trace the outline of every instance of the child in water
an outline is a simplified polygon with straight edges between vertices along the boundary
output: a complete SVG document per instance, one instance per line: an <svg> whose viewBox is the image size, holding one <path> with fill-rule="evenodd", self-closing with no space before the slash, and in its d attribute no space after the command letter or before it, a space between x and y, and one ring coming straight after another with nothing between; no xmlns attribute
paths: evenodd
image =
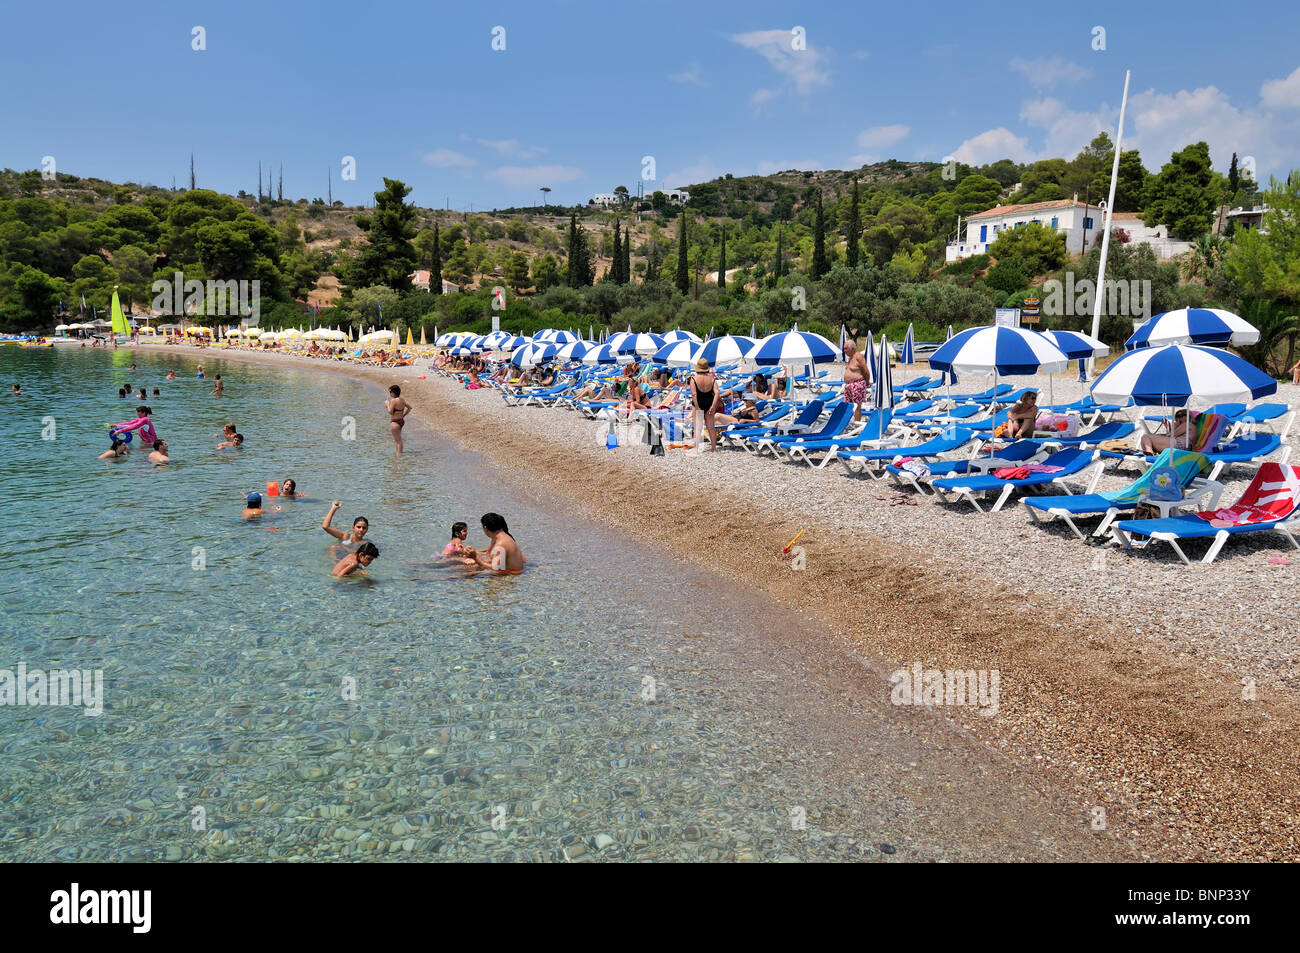
<svg viewBox="0 0 1300 953"><path fill-rule="evenodd" d="M223 382L220 374L215 375L215 386L210 395L219 397L223 396L223 392L224 382Z"/></svg>
<svg viewBox="0 0 1300 953"><path fill-rule="evenodd" d="M442 550L442 556L459 556L465 554L465 548L464 543L468 535L468 524L464 522L454 522L451 529L451 540Z"/></svg>
<svg viewBox="0 0 1300 953"><path fill-rule="evenodd" d="M374 543L368 541L362 543L356 551L342 558L335 566L332 571L332 575L340 577L350 576L368 566L379 556L379 551Z"/></svg>
<svg viewBox="0 0 1300 953"><path fill-rule="evenodd" d="M243 435L235 433L230 436L230 439L219 444L214 448L218 450L228 448L237 448L241 447L244 440Z"/></svg>
<svg viewBox="0 0 1300 953"><path fill-rule="evenodd" d="M154 444L159 440L150 418L151 408L145 405L141 405L136 408L138 418L134 420L111 425L110 432L114 435L114 439L124 433L138 430L142 441L146 444Z"/></svg>

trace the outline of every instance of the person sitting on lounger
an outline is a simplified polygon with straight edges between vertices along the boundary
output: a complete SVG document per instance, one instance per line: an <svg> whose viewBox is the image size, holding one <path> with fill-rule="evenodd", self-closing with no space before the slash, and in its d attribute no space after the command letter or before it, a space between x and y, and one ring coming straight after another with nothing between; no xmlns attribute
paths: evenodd
<svg viewBox="0 0 1300 953"><path fill-rule="evenodd" d="M730 426L739 423L755 422L759 420L759 415L754 398L748 395L743 402L743 406L736 410L735 414L719 413L715 415L715 424L720 427Z"/></svg>
<svg viewBox="0 0 1300 953"><path fill-rule="evenodd" d="M646 395L639 382L634 378L629 381L625 400L620 403L618 410L623 413L631 413L632 411L650 409L650 404Z"/></svg>
<svg viewBox="0 0 1300 953"><path fill-rule="evenodd" d="M1186 408L1175 411L1172 432L1168 434L1143 434L1139 445L1146 455L1153 455L1174 445L1187 446L1189 430L1194 423L1195 415L1191 415ZM1160 425L1167 426L1167 420Z"/></svg>
<svg viewBox="0 0 1300 953"><path fill-rule="evenodd" d="M1009 409L1006 435L1008 439L1013 440L1025 438L1032 438L1038 414L1037 400L1037 393L1030 391L1025 394Z"/></svg>

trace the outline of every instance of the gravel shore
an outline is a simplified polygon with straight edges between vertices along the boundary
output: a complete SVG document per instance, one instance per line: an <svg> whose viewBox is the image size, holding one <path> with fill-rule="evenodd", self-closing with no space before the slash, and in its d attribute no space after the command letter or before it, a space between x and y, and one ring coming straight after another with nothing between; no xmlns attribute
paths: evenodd
<svg viewBox="0 0 1300 953"><path fill-rule="evenodd" d="M495 390L468 391L426 369L423 360L413 367L384 369L315 362L385 384L396 382L430 426L518 474L521 486L566 497L581 511L767 593L810 618L808 628L789 635L828 666L852 657L878 676L880 692L890 692L889 672L918 663L928 669L998 669L1002 685L997 717L979 717L973 708L916 709L918 717L948 718L954 727L1008 758L1026 776L1058 790L1077 806L1080 825L1104 823L1150 858L1169 860L1282 860L1297 853L1297 762L1293 756L1300 724L1299 645L1289 623L1300 556L1276 535L1231 539L1214 565L1184 567L1166 544L1125 555L1117 546L1081 544L1062 522L1042 529L1014 502L993 516L914 494L918 506L892 504L893 483L754 457L740 450L651 456L640 442L605 450L602 425L561 410L507 407ZM209 358L308 364L309 359L271 353L172 347ZM1252 476L1248 467L1226 473L1223 503L1235 500ZM800 572L779 551L800 531L807 562ZM1054 385L1058 402L1074 398L1080 386L1059 375ZM1108 472L1097 489L1117 489L1136 474ZM1274 399L1300 406L1300 388L1285 385ZM1188 554L1197 559L1206 544L1190 544ZM988 386L971 379L961 391Z"/></svg>

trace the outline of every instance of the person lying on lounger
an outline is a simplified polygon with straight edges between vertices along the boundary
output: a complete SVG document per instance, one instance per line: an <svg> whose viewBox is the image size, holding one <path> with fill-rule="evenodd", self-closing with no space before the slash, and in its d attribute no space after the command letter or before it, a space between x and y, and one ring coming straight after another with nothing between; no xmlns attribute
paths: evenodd
<svg viewBox="0 0 1300 953"><path fill-rule="evenodd" d="M1025 394L1009 409L1006 435L1008 439L1013 440L1033 437L1038 411L1036 400L1037 396L1035 392L1031 391Z"/></svg>
<svg viewBox="0 0 1300 953"><path fill-rule="evenodd" d="M737 410L735 414L719 413L715 415L715 422L720 427L730 426L741 422L755 422L759 420L759 415L753 396L747 396L744 400L742 407Z"/></svg>
<svg viewBox="0 0 1300 953"><path fill-rule="evenodd" d="M1143 434L1139 445L1146 455L1153 455L1174 445L1187 447L1189 428L1193 425L1196 415L1190 415L1186 408L1175 411L1172 433L1166 434ZM1167 426L1167 421L1161 423L1162 428Z"/></svg>

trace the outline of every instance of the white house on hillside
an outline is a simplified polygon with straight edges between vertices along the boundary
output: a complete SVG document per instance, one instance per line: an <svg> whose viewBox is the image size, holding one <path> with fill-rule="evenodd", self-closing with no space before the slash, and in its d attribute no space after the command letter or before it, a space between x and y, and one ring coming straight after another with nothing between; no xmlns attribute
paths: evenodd
<svg viewBox="0 0 1300 953"><path fill-rule="evenodd" d="M679 205L684 205L688 203L690 198L690 192L679 189L671 189L666 192L666 196L670 202Z"/></svg>
<svg viewBox="0 0 1300 953"><path fill-rule="evenodd" d="M989 247L1003 231L1035 222L1052 228L1064 235L1067 252L1071 255L1078 255L1094 247L1100 242L1105 212L1096 206L1079 202L1077 197L1073 199L995 207L968 217L964 224L965 235L947 243L945 260L950 263L975 255L986 254ZM1132 243L1150 245L1159 259L1175 257L1190 249L1190 243L1170 240L1166 225L1146 227L1136 213L1115 213L1112 218L1112 229L1124 229Z"/></svg>
<svg viewBox="0 0 1300 953"><path fill-rule="evenodd" d="M594 205L602 207L613 207L622 205L629 199L624 193L601 193L593 196L589 201L589 205Z"/></svg>
<svg viewBox="0 0 1300 953"><path fill-rule="evenodd" d="M430 271L426 269L418 269L409 276L412 280L412 284L416 287L428 291L430 286ZM459 291L461 287L443 278L442 283L442 294L450 294Z"/></svg>

